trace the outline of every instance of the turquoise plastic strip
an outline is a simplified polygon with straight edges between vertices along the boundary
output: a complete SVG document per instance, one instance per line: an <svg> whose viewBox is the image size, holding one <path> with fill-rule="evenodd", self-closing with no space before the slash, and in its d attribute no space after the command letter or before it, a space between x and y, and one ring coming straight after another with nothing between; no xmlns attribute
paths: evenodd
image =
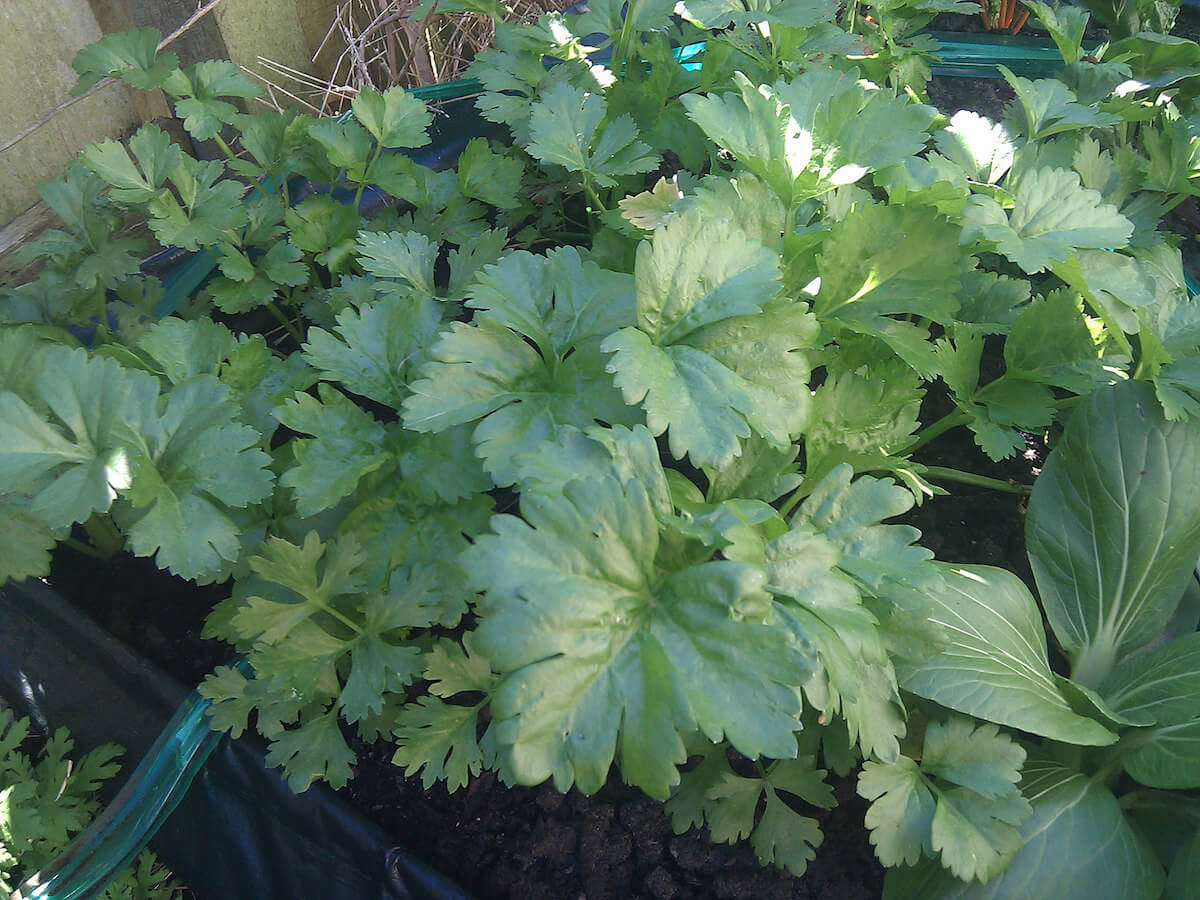
<svg viewBox="0 0 1200 900"><path fill-rule="evenodd" d="M14 900L74 900L91 896L130 864L175 809L223 735L210 729L205 713L211 703L194 692L180 707L112 802L49 866L25 880L13 896Z"/></svg>

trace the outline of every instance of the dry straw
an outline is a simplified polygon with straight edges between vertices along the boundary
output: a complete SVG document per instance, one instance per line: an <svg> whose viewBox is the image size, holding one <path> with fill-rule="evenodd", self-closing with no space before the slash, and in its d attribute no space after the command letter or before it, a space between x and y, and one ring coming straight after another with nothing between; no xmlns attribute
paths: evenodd
<svg viewBox="0 0 1200 900"><path fill-rule="evenodd" d="M282 96L318 115L334 115L342 112L361 88L369 86L381 91L394 86L415 87L459 79L474 55L491 44L494 34L494 21L488 16L475 13L440 13L435 2L430 13L417 20L410 17L420 0L349 0L337 6L333 20L313 57L314 63L325 62L328 77L313 76L260 56L258 62L270 74L252 73L266 84L270 104L279 108ZM506 21L533 22L544 12L564 9L571 0L513 0ZM331 66L326 62L336 54Z"/></svg>

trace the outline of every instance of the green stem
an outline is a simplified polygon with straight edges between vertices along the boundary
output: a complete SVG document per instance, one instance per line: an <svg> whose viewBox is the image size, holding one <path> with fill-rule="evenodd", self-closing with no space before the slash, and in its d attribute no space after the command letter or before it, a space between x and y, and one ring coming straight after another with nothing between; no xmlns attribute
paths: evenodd
<svg viewBox="0 0 1200 900"><path fill-rule="evenodd" d="M1109 747L1102 762L1091 780L1096 783L1107 784L1119 773L1123 765L1124 757L1131 751L1150 742L1154 738L1156 729L1152 728L1137 728L1123 734L1117 742Z"/></svg>
<svg viewBox="0 0 1200 900"><path fill-rule="evenodd" d="M960 410L956 409L920 431L914 437L912 441L895 455L907 456L917 449L949 430L960 425L965 425L969 420L968 414Z"/></svg>
<svg viewBox="0 0 1200 900"><path fill-rule="evenodd" d="M781 516L785 519L790 515L797 505L805 499L811 492L810 479L806 478L804 482L793 493L781 507L779 511Z"/></svg>
<svg viewBox="0 0 1200 900"><path fill-rule="evenodd" d="M345 625L356 634L361 635L364 631L358 624L337 610L326 604L319 604L321 609Z"/></svg>
<svg viewBox="0 0 1200 900"><path fill-rule="evenodd" d="M237 155L219 133L214 135L214 140L229 160L234 161L238 159ZM259 180L256 178L250 180L251 186L266 198L270 196Z"/></svg>
<svg viewBox="0 0 1200 900"><path fill-rule="evenodd" d="M100 558L110 558L114 556L124 548L125 540L112 521L106 514L98 513L91 516L83 525L88 537Z"/></svg>
<svg viewBox="0 0 1200 900"><path fill-rule="evenodd" d="M637 0L628 0L625 15L622 22L622 26L615 45L612 60L614 74L620 77L624 70L629 50L629 44L633 29L631 24L635 16Z"/></svg>
<svg viewBox="0 0 1200 900"><path fill-rule="evenodd" d="M295 341L299 345L304 343L304 336L300 331L273 301L268 301L265 306L271 313L283 326Z"/></svg>
<svg viewBox="0 0 1200 900"><path fill-rule="evenodd" d="M927 466L924 474L931 479L956 482L1009 493L1021 494L1028 497L1032 491L1032 486L1011 481L1006 481L946 467L934 466Z"/></svg>
<svg viewBox="0 0 1200 900"><path fill-rule="evenodd" d="M358 185L353 202L353 206L356 211L367 183L367 177L369 172L375 163L383 149L382 144L377 144L363 172L363 179Z"/></svg>

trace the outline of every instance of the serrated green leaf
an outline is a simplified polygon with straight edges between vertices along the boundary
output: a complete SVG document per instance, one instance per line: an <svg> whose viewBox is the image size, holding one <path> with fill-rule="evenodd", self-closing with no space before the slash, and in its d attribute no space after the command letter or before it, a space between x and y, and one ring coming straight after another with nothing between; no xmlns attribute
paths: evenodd
<svg viewBox="0 0 1200 900"><path fill-rule="evenodd" d="M219 666L211 674L207 675L197 690L200 695L211 702L208 712L208 719L214 730L227 732L236 740L247 730L249 717L255 706L254 699L245 692L248 680L238 669L230 666Z"/></svg>
<svg viewBox="0 0 1200 900"><path fill-rule="evenodd" d="M965 883L932 861L924 861L914 869L894 869L885 877L884 900L910 900L917 897L930 900L1005 900L1017 896L1038 900L1153 900L1161 895L1163 871L1147 841L1130 825L1109 789L1054 762L1036 761L1026 764L1022 789L1033 805L1033 813L1019 828L1024 845L1004 871L987 884ZM1089 874L1086 878L1078 877L1083 870Z"/></svg>
<svg viewBox="0 0 1200 900"><path fill-rule="evenodd" d="M41 357L44 368L34 377L29 398L36 408L14 394L0 391L0 421L5 424L6 440L0 452L0 480L6 492L17 489L32 495L31 512L53 530L86 520L94 512L106 512L119 492L130 487L134 444L131 424L139 421L156 403L158 384L146 374L124 370L112 360L89 358L86 351L57 346L47 349Z"/></svg>
<svg viewBox="0 0 1200 900"><path fill-rule="evenodd" d="M468 633L463 636L462 643L450 640L439 641L426 655L426 665L425 678L431 682L430 692L442 698L449 698L461 692L488 692L495 682L488 659L475 652L473 635Z"/></svg>
<svg viewBox="0 0 1200 900"><path fill-rule="evenodd" d="M405 767L405 775L410 777L420 770L422 784L427 790L438 781L444 781L450 793L466 786L471 776L480 774L483 763L483 754L477 739L479 706L460 706L448 704L436 697L425 696L406 706L398 713L393 733L398 745L392 759L394 765Z"/></svg>
<svg viewBox="0 0 1200 900"><path fill-rule="evenodd" d="M231 518L230 508L240 509L263 500L271 491L274 478L266 466L270 459L260 448L261 434L241 422L230 390L211 376L200 376L176 386L167 396L160 415L142 426L143 451L134 459L132 482L126 494L134 509L120 512L119 522L127 533L130 547L136 555L155 556L158 565L186 578L199 579L214 577L224 565L236 561L243 550L241 539L246 530Z"/></svg>
<svg viewBox="0 0 1200 900"><path fill-rule="evenodd" d="M353 775L352 765L356 758L341 733L337 715L332 711L303 722L300 726L281 733L270 743L266 756L267 766L283 766L289 787L296 792L304 792L316 779L323 779L336 788L343 787Z"/></svg>
<svg viewBox="0 0 1200 900"><path fill-rule="evenodd" d="M631 117L624 115L611 120L601 129L606 113L606 105L602 96L567 84L555 84L531 108L529 128L532 140L525 146L530 155L539 160L564 166L569 171L586 173L601 187L613 187L617 177L651 171L659 164L659 158L648 145L637 139L638 131Z"/></svg>
<svg viewBox="0 0 1200 900"><path fill-rule="evenodd" d="M420 367L404 405L406 427L425 433L480 420L473 437L495 483L506 486L517 479L515 458L568 427L584 430L599 420L611 424L635 424L637 411L627 408L608 377L596 346L597 338L633 318L629 278L582 262L576 250L567 247L543 258L524 253L512 254L479 275L468 305L484 309L471 326L456 322L430 350L431 359ZM541 352L533 349L525 338L536 343Z"/></svg>
<svg viewBox="0 0 1200 900"><path fill-rule="evenodd" d="M161 191L146 204L150 217L149 225L155 236L165 246L177 246L191 251L226 241L238 242L240 229L248 222L246 209L240 201L247 188L233 179L218 180L224 171L221 164L215 161L198 162L185 155L169 177L178 192L179 200L169 192Z"/></svg>
<svg viewBox="0 0 1200 900"><path fill-rule="evenodd" d="M996 123L970 110L960 110L952 116L949 126L934 135L934 142L942 154L961 168L970 180L986 184L996 184L1011 167L1015 150L1015 141L1007 126L1003 123Z"/></svg>
<svg viewBox="0 0 1200 900"><path fill-rule="evenodd" d="M837 804L831 787L825 780L827 770L815 768L815 758L810 755L793 760L781 760L773 764L767 772L766 782L774 788L785 791L798 797L810 804L823 809L833 809Z"/></svg>
<svg viewBox="0 0 1200 900"><path fill-rule="evenodd" d="M99 40L80 49L72 60L72 68L81 76L71 92L73 96L81 95L105 77L116 77L133 87L142 90L153 90L161 86L174 68L178 67L178 59L172 51L157 55L157 46L162 38L161 31L147 27L114 34L103 35Z"/></svg>
<svg viewBox="0 0 1200 900"><path fill-rule="evenodd" d="M400 87L394 87L380 93L369 87L362 87L352 102L352 110L357 121L365 127L382 147L392 149L422 147L429 143L428 129L432 122L432 115L420 99Z"/></svg>
<svg viewBox="0 0 1200 900"><path fill-rule="evenodd" d="M911 314L948 324L957 308L956 295L961 279L972 263L958 245L959 230L929 208L870 204L855 210L832 229L817 260L821 282L813 310L822 322L831 321L855 330L877 331L871 327L880 317L897 314Z"/></svg>
<svg viewBox="0 0 1200 900"><path fill-rule="evenodd" d="M9 498L0 498L0 546L4 546L4 552L0 556L0 586L11 580L17 581L30 577L44 577L50 573L50 550L54 548L57 542L45 524L26 507L17 503L9 502Z"/></svg>
<svg viewBox="0 0 1200 900"><path fill-rule="evenodd" d="M1030 275L1046 270L1054 263L1064 261L1073 250L1092 248L1119 248L1127 245L1134 225L1112 206L1102 202L1100 194L1082 187L1077 173L1063 169L1041 168L1025 174L1017 185L1013 208L1008 214L993 198L973 195L963 217L962 243L983 240L994 243L998 250Z"/></svg>
<svg viewBox="0 0 1200 900"><path fill-rule="evenodd" d="M750 839L761 865L772 864L796 877L802 877L806 872L808 863L815 858L816 850L823 842L824 836L815 819L799 815L791 809L772 791L768 791L765 809Z"/></svg>
<svg viewBox="0 0 1200 900"><path fill-rule="evenodd" d="M1001 735L995 725L975 725L968 719L955 716L943 722L931 722L925 733L921 765L922 771L966 788L983 797L990 798L1013 792L1026 756L1025 750L1006 735Z"/></svg>
<svg viewBox="0 0 1200 900"><path fill-rule="evenodd" d="M1114 114L1103 112L1097 107L1077 103L1075 96L1063 82L1056 79L1040 79L1033 81L1015 75L1004 66L997 66L1016 94L1016 99L1010 108L1008 117L1028 140L1035 141L1063 132L1117 124L1121 118Z"/></svg>
<svg viewBox="0 0 1200 900"><path fill-rule="evenodd" d="M679 733L699 728L713 741L724 735L746 756L793 757L798 710L795 683L810 671L806 654L788 629L736 611L761 607L764 574L748 565L725 561L690 567L650 581L659 534L650 500L638 480L621 486L612 477L571 482L555 495L525 494L521 503L525 521L501 515L491 521L495 535L481 536L462 558L476 585L488 593L476 638L480 649L502 676L491 703L496 735L518 780L534 784L552 775L562 790L573 783L586 793L600 788L616 755L626 780L665 800L678 778L675 767L685 756Z"/></svg>
<svg viewBox="0 0 1200 900"><path fill-rule="evenodd" d="M399 410L408 391L406 382L411 368L433 340L441 323L441 310L436 301L418 296L402 297L392 295L354 309L349 307L338 315L334 334L319 328L310 328L303 348L305 359L331 379L338 381L348 390Z"/></svg>
<svg viewBox="0 0 1200 900"><path fill-rule="evenodd" d="M519 159L493 152L485 138L474 138L467 143L457 162L457 169L459 184L463 194L502 209L512 209L519 205L518 193L522 190L523 164Z"/></svg>
<svg viewBox="0 0 1200 900"><path fill-rule="evenodd" d="M936 800L915 762L902 755L896 762L889 764L866 761L859 777L857 790L859 795L872 802L863 820L870 831L870 840L880 861L888 866L913 865L924 855L933 856L930 832L936 809Z"/></svg>
<svg viewBox="0 0 1200 900"><path fill-rule="evenodd" d="M431 296L437 293L434 278L434 267L439 251L438 245L423 234L415 232L359 232L357 247L360 263L366 271L378 277L396 279L411 286L416 290Z"/></svg>
<svg viewBox="0 0 1200 900"><path fill-rule="evenodd" d="M1030 804L1017 791L990 800L965 788L957 788L941 793L931 825L931 844L934 850L940 852L942 864L963 881L977 880L984 884L1003 871L1024 844L1017 827L1030 816Z"/></svg>
<svg viewBox="0 0 1200 900"><path fill-rule="evenodd" d="M722 774L708 790L706 796L710 803L706 805L706 817L711 837L714 842L735 843L749 837L755 826L755 816L763 789L762 779L742 777L729 771Z"/></svg>
<svg viewBox="0 0 1200 900"><path fill-rule="evenodd" d="M276 409L275 414L281 424L299 433L313 435L314 440L301 439L291 442L297 464L282 474L279 484L293 489L301 515L310 516L330 507L353 492L364 476L392 462L392 456L384 446L385 428L330 385L322 383L318 386L319 400L308 394L300 393Z"/></svg>
<svg viewBox="0 0 1200 900"><path fill-rule="evenodd" d="M122 144L110 140L88 145L81 153L84 164L111 185L110 195L114 200L124 203L139 203L154 197L171 171L180 164L181 152L166 133L154 125L148 124L140 128L130 140L129 147L133 154L133 160Z"/></svg>

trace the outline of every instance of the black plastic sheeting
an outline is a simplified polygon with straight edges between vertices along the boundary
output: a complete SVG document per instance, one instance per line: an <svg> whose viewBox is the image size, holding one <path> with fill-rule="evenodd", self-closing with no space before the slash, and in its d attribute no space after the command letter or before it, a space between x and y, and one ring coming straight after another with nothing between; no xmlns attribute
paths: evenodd
<svg viewBox="0 0 1200 900"><path fill-rule="evenodd" d="M469 900L470 896L451 881L393 845L382 831L361 817L323 784L295 795L276 771L265 766L263 752L249 740L223 738L175 811L151 841L151 848L201 900ZM145 754L189 691L106 633L41 582L29 581L0 588L0 695L45 732L64 725L70 729L80 752L110 741L126 748L122 771L128 773ZM114 793L121 779L114 779L107 792Z"/></svg>

